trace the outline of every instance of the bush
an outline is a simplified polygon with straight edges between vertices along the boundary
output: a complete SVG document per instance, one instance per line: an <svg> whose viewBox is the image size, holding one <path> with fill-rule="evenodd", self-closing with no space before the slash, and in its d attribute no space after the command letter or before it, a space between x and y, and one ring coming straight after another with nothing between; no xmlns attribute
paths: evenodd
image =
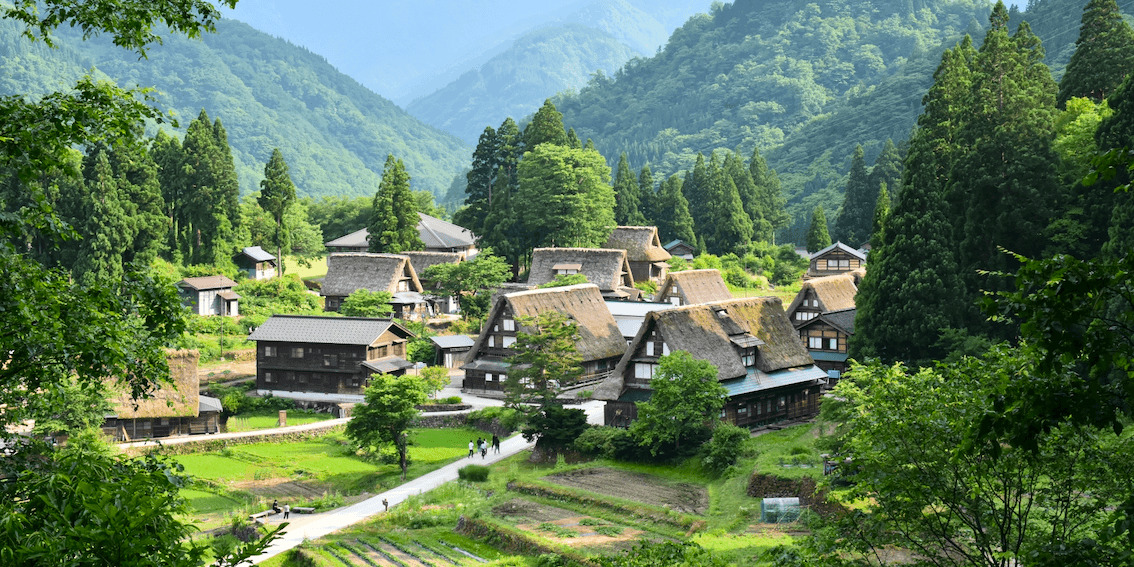
<svg viewBox="0 0 1134 567"><path fill-rule="evenodd" d="M462 398L459 396L451 396L438 400L438 404L445 404L454 405L462 403Z"/></svg>
<svg viewBox="0 0 1134 567"><path fill-rule="evenodd" d="M524 422L524 415L515 409L496 406L470 412L467 417L467 424L485 430L493 430L494 423L500 431L501 430L508 433L520 429Z"/></svg>
<svg viewBox="0 0 1134 567"><path fill-rule="evenodd" d="M490 470L489 467L480 465L466 465L458 470L458 475L460 479L469 482L485 482L488 478Z"/></svg>
<svg viewBox="0 0 1134 567"><path fill-rule="evenodd" d="M625 429L607 426L595 426L587 429L574 441L572 448L583 455L614 459L616 454L616 439L621 437L629 438L631 434Z"/></svg>
<svg viewBox="0 0 1134 567"><path fill-rule="evenodd" d="M701 461L705 469L717 475L724 473L731 465L735 464L744 451L745 443L751 434L748 430L729 424L719 424L714 430L711 439L704 447L704 456Z"/></svg>

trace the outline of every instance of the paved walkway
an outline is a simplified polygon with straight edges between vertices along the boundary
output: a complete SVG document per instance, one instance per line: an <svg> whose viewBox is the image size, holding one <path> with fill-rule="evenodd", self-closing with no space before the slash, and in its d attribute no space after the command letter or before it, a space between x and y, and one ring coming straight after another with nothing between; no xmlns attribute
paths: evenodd
<svg viewBox="0 0 1134 567"><path fill-rule="evenodd" d="M491 464L530 448L533 444L526 441L519 434L502 441L500 454L495 454L490 450L486 458L475 456L471 459L462 459L361 502L353 505L319 514L310 515L292 514L283 536L275 541L264 553L254 558L253 563L259 563L295 547L305 540L314 540L350 526L384 512L383 499L392 507L402 503L410 496L426 492L458 478L458 469L469 464ZM275 515L269 523L276 524L283 522L282 517Z"/></svg>

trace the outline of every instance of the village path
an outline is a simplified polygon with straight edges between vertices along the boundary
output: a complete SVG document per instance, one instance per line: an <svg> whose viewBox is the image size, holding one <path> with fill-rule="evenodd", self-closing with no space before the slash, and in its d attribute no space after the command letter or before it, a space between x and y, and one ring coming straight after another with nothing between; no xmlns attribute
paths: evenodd
<svg viewBox="0 0 1134 567"><path fill-rule="evenodd" d="M307 515L292 515L284 535L278 539L262 554L252 559L254 563L259 563L295 547L306 540L313 540L343 529L381 513L385 512L384 499L390 508L404 502L408 497L426 492L458 478L458 470L469 464L491 464L531 448L535 444L526 441L519 434L502 441L500 453L496 454L490 450L487 456L461 459L427 474L353 505L319 514ZM589 401L579 405L587 414L589 423L601 425L603 420L603 403L599 401ZM281 515L275 515L266 521L275 526L283 521Z"/></svg>

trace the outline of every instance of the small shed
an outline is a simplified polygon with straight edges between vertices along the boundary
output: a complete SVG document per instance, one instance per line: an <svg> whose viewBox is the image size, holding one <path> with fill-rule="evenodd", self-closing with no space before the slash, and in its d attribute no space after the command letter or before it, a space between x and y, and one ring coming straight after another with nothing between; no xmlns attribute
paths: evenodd
<svg viewBox="0 0 1134 567"><path fill-rule="evenodd" d="M273 255L264 250L260 246L244 247L241 252L235 256L234 261L239 269L247 275L248 279L269 279L276 276L277 270L277 258Z"/></svg>
<svg viewBox="0 0 1134 567"><path fill-rule="evenodd" d="M233 291L236 282L223 275L186 278L176 284L178 288L183 304L191 308L195 314L205 316L212 315L239 316L238 303L239 295Z"/></svg>
<svg viewBox="0 0 1134 567"><path fill-rule="evenodd" d="M693 261L696 251L695 246L678 239L671 241L663 246L666 251L670 253L672 257L679 257L688 261Z"/></svg>
<svg viewBox="0 0 1134 567"><path fill-rule="evenodd" d="M442 366L446 368L455 368L462 364L465 358L467 353L471 350L474 343L474 339L467 335L450 335L429 337L435 348L435 355L434 364Z"/></svg>

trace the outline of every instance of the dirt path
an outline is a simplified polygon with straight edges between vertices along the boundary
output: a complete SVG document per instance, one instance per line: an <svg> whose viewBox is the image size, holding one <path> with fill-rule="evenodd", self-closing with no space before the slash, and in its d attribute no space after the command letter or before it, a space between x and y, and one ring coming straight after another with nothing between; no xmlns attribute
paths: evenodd
<svg viewBox="0 0 1134 567"><path fill-rule="evenodd" d="M564 486L578 488L596 493L671 509L679 512L696 515L703 515L708 509L708 492L703 486L693 484L667 481L661 478L645 474L606 468L594 468L577 470L545 477L545 480Z"/></svg>

